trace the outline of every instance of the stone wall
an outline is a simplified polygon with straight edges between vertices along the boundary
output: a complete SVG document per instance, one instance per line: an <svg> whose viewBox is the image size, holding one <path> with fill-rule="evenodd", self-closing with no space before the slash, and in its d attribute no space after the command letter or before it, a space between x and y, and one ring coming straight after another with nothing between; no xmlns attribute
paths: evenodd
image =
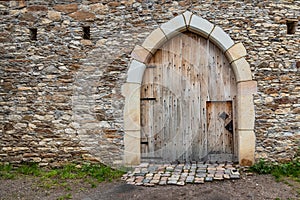
<svg viewBox="0 0 300 200"><path fill-rule="evenodd" d="M123 1L69 0L47 1L36 0L24 1L0 1L0 113L0 162L36 161L43 165L56 165L64 162L85 160L102 162L113 165L121 165L123 153L123 116L124 99L121 94L121 86L125 82L131 51L136 44L141 44L150 32L163 23L188 10L222 27L235 42L242 42L248 51L247 60L250 64L254 79L258 81L258 93L255 97L256 113L256 124L255 130L257 139L256 158L264 158L274 161L285 161L294 157L300 144L300 79L299 75L300 61L300 34L299 25L295 34L286 34L286 19L299 19L300 1L294 1L239 1L158 1L154 0L142 1L137 0ZM91 40L83 39L83 27L90 27ZM30 28L37 28L37 40L31 40Z"/></svg>

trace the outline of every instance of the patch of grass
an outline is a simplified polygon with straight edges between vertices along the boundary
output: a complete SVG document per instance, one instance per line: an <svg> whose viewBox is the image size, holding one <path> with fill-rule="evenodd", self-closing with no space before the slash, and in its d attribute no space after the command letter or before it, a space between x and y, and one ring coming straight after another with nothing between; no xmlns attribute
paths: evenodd
<svg viewBox="0 0 300 200"><path fill-rule="evenodd" d="M290 177L294 180L298 182L300 181L300 161L296 159L290 162L282 164L274 164L270 162L267 162L263 160L261 160L257 163L254 165L250 167L250 170L259 174L272 174L278 181L281 180L282 177Z"/></svg>
<svg viewBox="0 0 300 200"><path fill-rule="evenodd" d="M72 195L69 193L67 194L66 194L58 198L57 199L57 200L61 200L72 199Z"/></svg>
<svg viewBox="0 0 300 200"><path fill-rule="evenodd" d="M41 175L42 171L40 167L39 167L37 163L27 163L23 165L21 165L21 166L17 168L17 172L19 172L21 174L26 175L30 175L37 176Z"/></svg>
<svg viewBox="0 0 300 200"><path fill-rule="evenodd" d="M10 179L21 175L39 177L39 182L37 186L49 189L57 187L61 187L68 191L73 190L69 186L66 180L74 180L83 181L90 184L92 187L96 187L99 182L107 181L111 181L114 179L120 178L124 172L120 170L115 170L109 167L102 164L87 164L81 165L69 164L62 167L48 169L39 167L36 163L26 163L19 166L14 167L10 164L6 165L0 165L0 179Z"/></svg>
<svg viewBox="0 0 300 200"><path fill-rule="evenodd" d="M11 179L15 178L15 174L13 173L12 172L13 168L12 165L8 164L4 164L6 165L0 165L0 180L1 178L4 179Z"/></svg>
<svg viewBox="0 0 300 200"><path fill-rule="evenodd" d="M117 178L120 178L124 172L119 170L114 170L111 168L107 166L101 165L85 165L81 168L81 172L93 178L98 180L98 182L106 181L110 181Z"/></svg>

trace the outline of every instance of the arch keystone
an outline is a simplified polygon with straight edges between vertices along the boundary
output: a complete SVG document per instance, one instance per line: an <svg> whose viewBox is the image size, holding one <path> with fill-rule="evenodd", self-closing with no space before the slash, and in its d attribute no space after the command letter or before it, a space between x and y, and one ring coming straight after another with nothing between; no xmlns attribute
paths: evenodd
<svg viewBox="0 0 300 200"><path fill-rule="evenodd" d="M187 11L182 14L185 20L185 21L187 28L188 29L192 15L193 15L193 13L189 11Z"/></svg>

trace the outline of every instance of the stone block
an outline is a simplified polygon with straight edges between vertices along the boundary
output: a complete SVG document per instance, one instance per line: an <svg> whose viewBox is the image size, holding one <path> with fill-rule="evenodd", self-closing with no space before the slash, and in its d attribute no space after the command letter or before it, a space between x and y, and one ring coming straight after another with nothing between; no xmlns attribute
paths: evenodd
<svg viewBox="0 0 300 200"><path fill-rule="evenodd" d="M150 183L153 184L157 184L161 181L157 179L155 180L151 180Z"/></svg>
<svg viewBox="0 0 300 200"><path fill-rule="evenodd" d="M179 186L184 186L185 185L185 181L178 181L177 184Z"/></svg>
<svg viewBox="0 0 300 200"><path fill-rule="evenodd" d="M237 84L238 89L237 108L237 127L238 129L249 130L253 130L254 128L255 114L255 110L254 105L253 96L256 92L257 84L256 86L256 81L249 81L245 82L241 82Z"/></svg>
<svg viewBox="0 0 300 200"><path fill-rule="evenodd" d="M167 184L172 185L176 185L177 184L177 180L175 179L172 179L168 180Z"/></svg>
<svg viewBox="0 0 300 200"><path fill-rule="evenodd" d="M238 98L238 106L237 111L238 109L237 120L237 128L240 129L252 130L254 129L255 113L254 107L253 98L252 96L242 96Z"/></svg>
<svg viewBox="0 0 300 200"><path fill-rule="evenodd" d="M223 175L224 179L230 179L230 175L229 174L225 174Z"/></svg>
<svg viewBox="0 0 300 200"><path fill-rule="evenodd" d="M194 176L188 176L186 180L186 183L193 183L194 181Z"/></svg>
<svg viewBox="0 0 300 200"><path fill-rule="evenodd" d="M178 15L178 16L165 23L161 25L161 29L165 34L168 40L169 39L173 37L183 31L187 30L186 24L183 15Z"/></svg>
<svg viewBox="0 0 300 200"><path fill-rule="evenodd" d="M153 54L155 53L158 48L167 41L167 39L165 35L161 29L159 27L152 32L151 33L145 40L142 45L145 48L150 52Z"/></svg>
<svg viewBox="0 0 300 200"><path fill-rule="evenodd" d="M190 22L193 15L193 13L189 11L187 11L182 14L184 18L187 28L188 28Z"/></svg>
<svg viewBox="0 0 300 200"><path fill-rule="evenodd" d="M141 46L137 45L136 45L134 49L131 53L131 57L136 60L143 63L147 63L147 61L151 58L152 54L147 50Z"/></svg>
<svg viewBox="0 0 300 200"><path fill-rule="evenodd" d="M137 83L141 84L144 72L146 68L146 65L143 63L136 60L132 60L127 75L128 73L127 82L130 83Z"/></svg>
<svg viewBox="0 0 300 200"><path fill-rule="evenodd" d="M199 183L203 184L205 182L203 181L207 179L205 178L195 178L194 181L195 184L201 184Z"/></svg>
<svg viewBox="0 0 300 200"><path fill-rule="evenodd" d="M192 15L188 28L189 30L202 36L206 38L209 36L214 27L214 25L205 19L204 19L201 17L194 15Z"/></svg>
<svg viewBox="0 0 300 200"><path fill-rule="evenodd" d="M251 95L251 96L257 93L257 82L252 80L248 80L250 81L241 82L237 84L238 91L238 95L245 96Z"/></svg>
<svg viewBox="0 0 300 200"><path fill-rule="evenodd" d="M19 8L27 7L26 6L26 0L19 0L19 6L18 4Z"/></svg>
<svg viewBox="0 0 300 200"><path fill-rule="evenodd" d="M213 181L213 177L205 177L205 181L208 182L212 182Z"/></svg>
<svg viewBox="0 0 300 200"><path fill-rule="evenodd" d="M238 141L239 145L238 146L239 158L239 162L241 166L250 166L254 164L255 143L256 139L255 134L253 130L238 130L237 133L238 137Z"/></svg>
<svg viewBox="0 0 300 200"><path fill-rule="evenodd" d="M82 45L89 46L93 45L92 41L87 39L82 39L84 40L80 40L80 42Z"/></svg>
<svg viewBox="0 0 300 200"><path fill-rule="evenodd" d="M48 11L48 18L53 21L60 21L61 19L61 13L56 11Z"/></svg>
<svg viewBox="0 0 300 200"><path fill-rule="evenodd" d="M237 82L246 81L252 80L252 76L249 63L244 59L246 58L241 58L231 63L231 66L235 75L236 79Z"/></svg>
<svg viewBox="0 0 300 200"><path fill-rule="evenodd" d="M238 43L234 45L227 50L225 54L227 56L228 60L230 63L241 58L246 56L247 53L245 48L243 44L242 43Z"/></svg>
<svg viewBox="0 0 300 200"><path fill-rule="evenodd" d="M91 13L92 12L81 11L77 11L71 14L69 14L69 16L76 20L81 21L92 21L96 18L95 14Z"/></svg>
<svg viewBox="0 0 300 200"><path fill-rule="evenodd" d="M223 175L217 174L214 176L214 180L224 180Z"/></svg>
<svg viewBox="0 0 300 200"><path fill-rule="evenodd" d="M53 7L55 10L66 13L70 13L74 12L78 10L78 4L59 4L61 5L57 5Z"/></svg>
<svg viewBox="0 0 300 200"><path fill-rule="evenodd" d="M28 6L27 9L28 12L39 12L48 11L48 10L47 6L37 5L30 5L32 6Z"/></svg>
<svg viewBox="0 0 300 200"><path fill-rule="evenodd" d="M161 180L159 183L159 185L167 185L167 181L165 180Z"/></svg>
<svg viewBox="0 0 300 200"><path fill-rule="evenodd" d="M136 165L140 163L140 131L125 131L124 140L124 157L125 165L129 166L132 165Z"/></svg>
<svg viewBox="0 0 300 200"><path fill-rule="evenodd" d="M126 83L122 88L122 93L125 97L124 117L124 130L133 130L140 131L140 84L134 83Z"/></svg>
<svg viewBox="0 0 300 200"><path fill-rule="evenodd" d="M234 45L234 43L233 41L228 34L225 33L220 27L216 26L215 26L214 30L211 33L209 37L209 39L211 39L213 43L217 45L223 52L227 51L228 49Z"/></svg>

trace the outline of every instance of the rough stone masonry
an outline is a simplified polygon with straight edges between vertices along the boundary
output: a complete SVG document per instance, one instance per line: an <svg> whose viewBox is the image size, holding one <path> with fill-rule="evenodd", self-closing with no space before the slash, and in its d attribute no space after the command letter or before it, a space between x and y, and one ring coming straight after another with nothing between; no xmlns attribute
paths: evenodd
<svg viewBox="0 0 300 200"><path fill-rule="evenodd" d="M161 24L188 10L219 26L228 33L235 42L242 42L248 51L247 61L251 64L252 75L258 84L258 92L255 97L256 115L255 129L256 137L256 157L281 162L290 160L299 154L300 126L300 32L299 27L300 1L183 1L131 0L127 1L67 0L48 1L36 0L20 1L0 1L0 161L16 163L24 161L33 161L43 165L59 165L66 162L88 160L114 165L122 165L123 147L123 116L124 98L121 94L121 85L125 82L132 49L137 44L141 44L148 35ZM293 20L296 27L295 33L287 34L287 24Z"/></svg>

